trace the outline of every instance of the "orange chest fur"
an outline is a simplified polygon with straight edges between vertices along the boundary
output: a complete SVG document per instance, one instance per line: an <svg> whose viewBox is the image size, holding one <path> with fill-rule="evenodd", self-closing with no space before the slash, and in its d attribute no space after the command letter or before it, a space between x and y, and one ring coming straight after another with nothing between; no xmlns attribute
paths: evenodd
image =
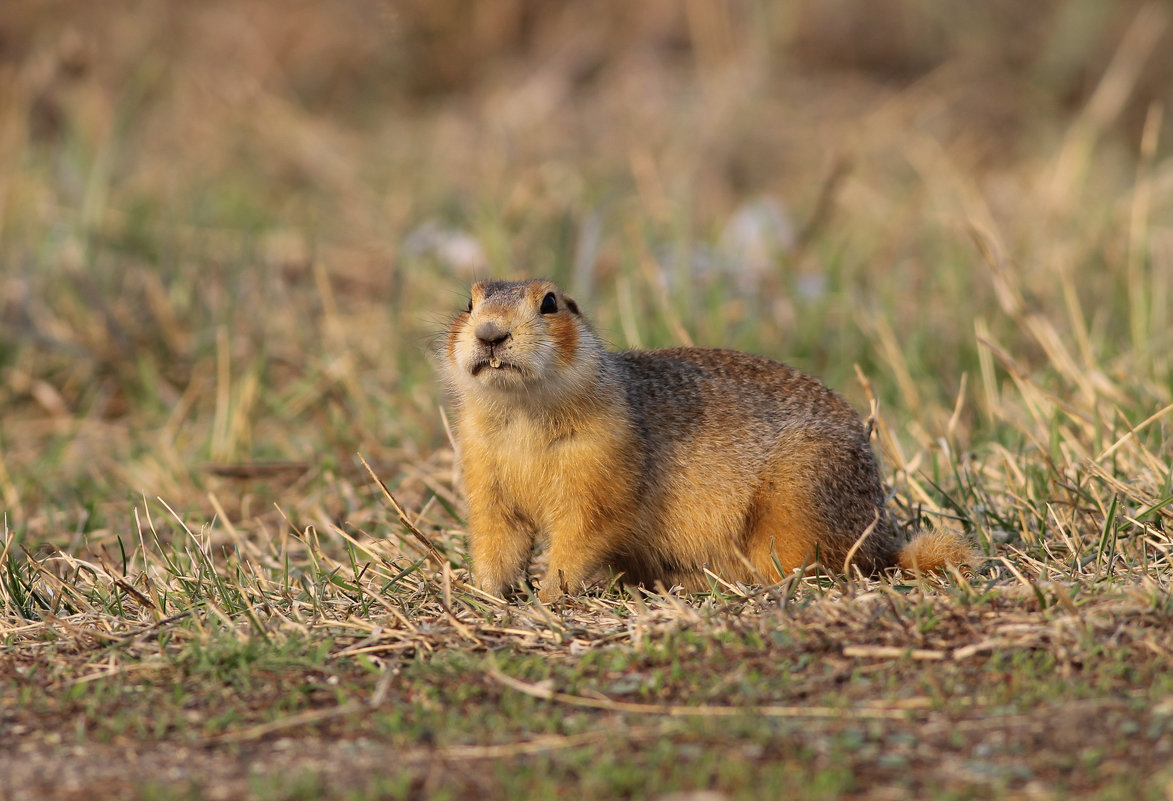
<svg viewBox="0 0 1173 801"><path fill-rule="evenodd" d="M469 493L495 494L498 500L528 518L540 528L548 527L572 497L597 492L627 472L628 436L626 426L617 426L603 420L593 420L554 431L524 416L505 422L495 421L489 426L483 420L469 419L461 439Z"/></svg>

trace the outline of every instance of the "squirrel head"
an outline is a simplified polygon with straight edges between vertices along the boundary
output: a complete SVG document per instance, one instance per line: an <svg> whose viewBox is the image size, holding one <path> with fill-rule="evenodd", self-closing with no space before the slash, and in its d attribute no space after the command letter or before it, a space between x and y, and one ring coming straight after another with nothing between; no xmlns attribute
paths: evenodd
<svg viewBox="0 0 1173 801"><path fill-rule="evenodd" d="M544 397L562 397L576 382L586 386L593 380L602 348L575 302L550 281L531 280L522 282L484 281L473 285L468 308L453 317L444 346L445 373L458 396L474 393L505 397L514 396L528 401L539 401Z"/></svg>

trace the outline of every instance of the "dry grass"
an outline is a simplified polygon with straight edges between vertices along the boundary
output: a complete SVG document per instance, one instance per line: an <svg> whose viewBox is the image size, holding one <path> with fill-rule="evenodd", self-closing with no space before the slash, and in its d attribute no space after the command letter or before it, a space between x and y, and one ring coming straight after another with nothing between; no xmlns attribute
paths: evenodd
<svg viewBox="0 0 1173 801"><path fill-rule="evenodd" d="M247 3L15 4L0 22L0 724L0 798L649 797L702 789L746 799L785 784L808 797L1171 797L1173 513L1173 171L1167 130L1169 15L1161 4L994 6L979 19L963 5L894 0L828 12L822 3L578 3L558 11L520 0L466 17L450 3L351 3L344 14L253 0ZM461 499L427 349L473 275L548 275L569 286L616 345L707 344L753 349L822 376L862 408L878 403L877 437L903 522L964 526L984 556L974 573L939 580L797 577L770 589L715 583L705 596L608 588L557 607L487 598L467 586Z"/></svg>

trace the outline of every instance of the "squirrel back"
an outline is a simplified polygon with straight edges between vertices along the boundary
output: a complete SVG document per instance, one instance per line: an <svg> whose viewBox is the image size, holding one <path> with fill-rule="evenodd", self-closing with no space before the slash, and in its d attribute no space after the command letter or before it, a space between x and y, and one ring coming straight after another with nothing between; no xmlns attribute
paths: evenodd
<svg viewBox="0 0 1173 801"><path fill-rule="evenodd" d="M546 598L573 591L606 573L621 574L629 582L708 589L707 570L727 580L755 583L775 581L792 570L818 561L830 569L875 572L895 565L929 571L970 561L969 547L958 535L938 535L904 544L886 507L886 494L865 428L851 406L820 382L782 363L736 351L694 348L608 352L575 303L550 281L476 283L468 309L453 318L442 352L443 369L457 413L457 438L468 496L471 551L475 578L484 590L499 594L522 578L536 539L549 541L550 567L541 594Z"/></svg>

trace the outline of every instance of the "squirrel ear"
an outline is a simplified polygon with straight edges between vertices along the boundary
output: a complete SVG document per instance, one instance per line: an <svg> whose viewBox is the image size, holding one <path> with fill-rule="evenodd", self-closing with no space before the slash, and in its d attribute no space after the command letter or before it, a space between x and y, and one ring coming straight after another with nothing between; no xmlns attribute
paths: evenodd
<svg viewBox="0 0 1173 801"><path fill-rule="evenodd" d="M567 307L573 314L580 315L579 309L575 301L569 298L566 298Z"/></svg>

